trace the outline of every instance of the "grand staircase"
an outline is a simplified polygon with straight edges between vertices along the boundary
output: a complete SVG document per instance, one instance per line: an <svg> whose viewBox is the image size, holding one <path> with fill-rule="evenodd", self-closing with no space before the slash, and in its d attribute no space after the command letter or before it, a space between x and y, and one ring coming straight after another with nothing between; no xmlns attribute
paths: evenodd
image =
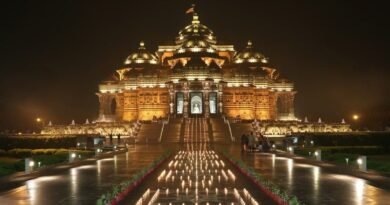
<svg viewBox="0 0 390 205"><path fill-rule="evenodd" d="M153 123L149 124L143 123L141 126L137 136L137 143L159 143L160 133L161 132L162 124L158 123Z"/></svg>
<svg viewBox="0 0 390 205"><path fill-rule="evenodd" d="M183 142L183 132L182 127L184 127L185 122L183 118L175 118L177 119L171 118L168 124L165 125L164 128L161 142L166 143L174 143Z"/></svg>
<svg viewBox="0 0 390 205"><path fill-rule="evenodd" d="M171 118L168 123L163 126L161 123L143 124L142 125L138 134L137 141L139 143L190 143L194 142L201 143L205 142L220 143L240 142L241 135L245 133L247 134L252 131L252 124L243 122L237 123L231 123L230 127L221 116L216 116L208 118L194 116L190 118ZM231 136L231 135L233 136L233 141ZM161 141L160 140L160 135L161 135Z"/></svg>
<svg viewBox="0 0 390 205"><path fill-rule="evenodd" d="M232 142L231 138L228 124L226 123L225 122L222 117L218 116L210 118L211 137L212 135L213 142L220 143L228 143Z"/></svg>

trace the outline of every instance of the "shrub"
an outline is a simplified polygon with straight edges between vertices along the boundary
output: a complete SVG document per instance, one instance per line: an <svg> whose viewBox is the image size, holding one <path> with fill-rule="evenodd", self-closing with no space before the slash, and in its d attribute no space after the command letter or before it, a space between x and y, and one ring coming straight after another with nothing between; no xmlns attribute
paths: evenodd
<svg viewBox="0 0 390 205"><path fill-rule="evenodd" d="M390 153L390 132L358 132L356 133L301 133L293 134L292 137L298 137L298 144L303 145L310 145L310 141L314 141L315 146L380 146L385 150Z"/></svg>
<svg viewBox="0 0 390 205"><path fill-rule="evenodd" d="M31 156L32 150L30 149L25 149L15 148L17 149L12 149L8 151L8 154L16 157L26 157Z"/></svg>
<svg viewBox="0 0 390 205"><path fill-rule="evenodd" d="M91 141L92 137L96 137L97 136L82 135L60 136L10 136L0 135L0 149L9 150L15 148L45 149L52 148L71 148L76 146L77 140L79 138L86 138L87 142Z"/></svg>

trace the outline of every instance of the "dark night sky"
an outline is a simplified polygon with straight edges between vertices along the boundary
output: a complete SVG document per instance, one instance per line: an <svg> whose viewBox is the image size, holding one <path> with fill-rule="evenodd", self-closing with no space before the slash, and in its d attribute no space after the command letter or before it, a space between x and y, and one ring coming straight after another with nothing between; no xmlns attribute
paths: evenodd
<svg viewBox="0 0 390 205"><path fill-rule="evenodd" d="M183 14L192 2L188 0L141 1L89 1L85 0L41 1L15 1L2 2L1 9L0 54L0 129L25 129L34 125L34 119L39 116L54 123L68 123L73 119L79 122L88 118L92 119L97 116L98 102L95 93L99 82L110 76L129 54L137 48L139 40L144 40L149 50L155 51L157 45L172 42L178 31L190 22L190 16ZM386 4L372 1L313 1L309 0L295 1L278 1L243 0L237 1L217 0L197 1L197 9L201 22L213 30L220 42L234 44L238 50L242 49L248 39L252 40L257 48L266 55L285 77L294 82L298 93L296 101L296 112L299 117L309 116L313 121L319 117L326 121L338 121L342 118L349 118L353 112L361 114L365 123L377 122L382 123L390 118L390 57L389 37L390 15Z"/></svg>

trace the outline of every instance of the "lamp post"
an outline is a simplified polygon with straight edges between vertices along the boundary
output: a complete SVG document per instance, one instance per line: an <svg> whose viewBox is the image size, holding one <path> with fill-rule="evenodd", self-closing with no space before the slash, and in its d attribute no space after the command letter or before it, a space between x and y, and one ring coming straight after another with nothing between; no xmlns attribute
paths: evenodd
<svg viewBox="0 0 390 205"><path fill-rule="evenodd" d="M353 114L352 117L353 123L354 121L355 129L358 131L360 127L359 126L360 115L356 114Z"/></svg>
<svg viewBox="0 0 390 205"><path fill-rule="evenodd" d="M43 118L39 117L38 116L35 120L35 121L37 124L37 128L38 130L36 131L41 131L44 125L44 121Z"/></svg>

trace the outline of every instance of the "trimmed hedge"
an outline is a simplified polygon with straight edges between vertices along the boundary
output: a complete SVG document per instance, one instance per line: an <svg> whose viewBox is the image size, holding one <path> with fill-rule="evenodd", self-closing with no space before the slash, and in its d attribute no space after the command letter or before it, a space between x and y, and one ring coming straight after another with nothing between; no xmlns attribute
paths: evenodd
<svg viewBox="0 0 390 205"><path fill-rule="evenodd" d="M28 149L37 148L66 148L75 147L75 146L77 142L77 136L69 137L19 137L0 136L0 149L7 150L9 150L15 148L24 148Z"/></svg>
<svg viewBox="0 0 390 205"><path fill-rule="evenodd" d="M289 139L292 137L298 137L298 145L310 145L310 142L313 141L315 146L378 146L382 147L390 152L390 132L357 132L355 133L307 133L293 134Z"/></svg>
<svg viewBox="0 0 390 205"><path fill-rule="evenodd" d="M381 155L388 154L389 150L383 147L379 146L354 146L356 147L350 146L341 146L337 147L331 146L333 147L314 147L296 148L295 151L296 153L303 152L302 154L311 152L312 154L316 149L320 149L322 152L322 154L333 154L342 153L349 154L370 155Z"/></svg>
<svg viewBox="0 0 390 205"><path fill-rule="evenodd" d="M25 149L15 148L17 149L12 149L7 151L1 152L0 156L1 155L4 156L9 156L21 158L33 156L44 155L65 155L67 156L69 152L69 149ZM93 155L94 153L94 151L88 150L72 150L79 154L84 155Z"/></svg>

